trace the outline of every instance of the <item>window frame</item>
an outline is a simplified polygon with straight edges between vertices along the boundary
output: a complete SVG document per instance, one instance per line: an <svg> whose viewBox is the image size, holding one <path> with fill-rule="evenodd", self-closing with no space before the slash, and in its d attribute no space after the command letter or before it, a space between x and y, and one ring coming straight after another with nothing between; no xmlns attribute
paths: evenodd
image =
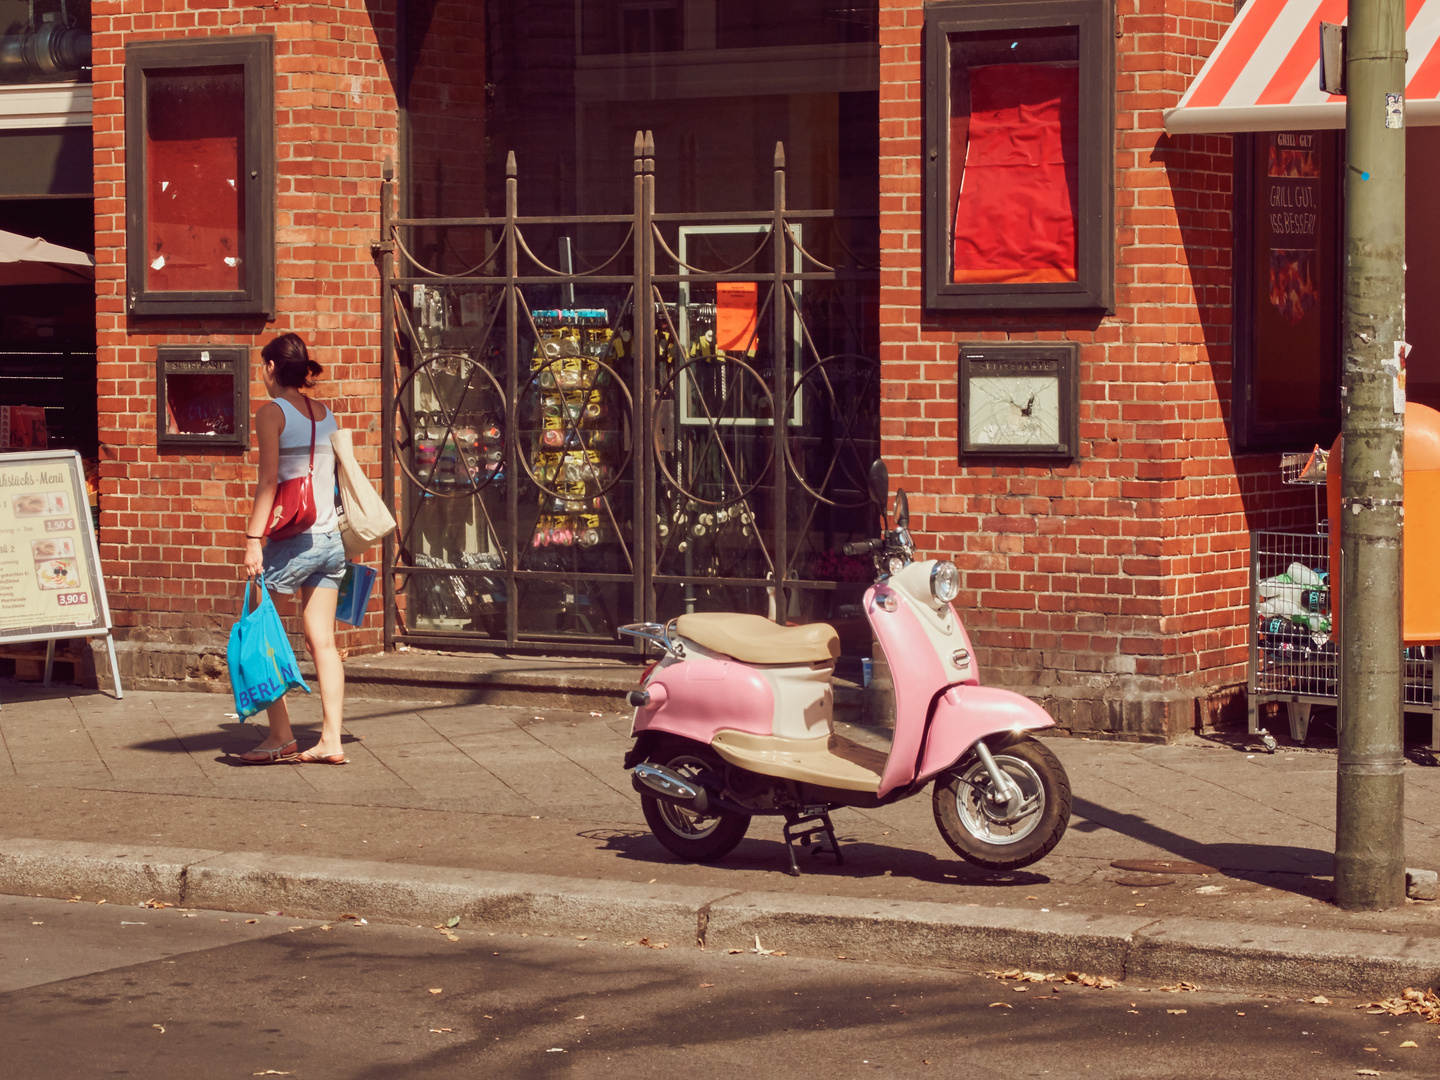
<svg viewBox="0 0 1440 1080"><path fill-rule="evenodd" d="M1330 417L1307 421L1262 423L1257 420L1255 396L1255 294L1254 246L1257 240L1254 205L1256 156L1259 139L1269 132L1237 133L1233 135L1233 237L1232 270L1233 352L1231 402L1233 433L1236 452L1294 451L1317 445L1329 447L1341 426L1340 388L1343 384L1343 353L1344 139L1342 131L1324 130L1321 135L1335 139L1334 156L1338 175L1333 178L1336 224L1330 257L1334 260L1336 294L1333 299L1335 316L1334 355L1336 392Z"/></svg>
<svg viewBox="0 0 1440 1080"><path fill-rule="evenodd" d="M269 34L126 43L125 52L126 260L128 311L133 315L274 315L276 167L274 109L274 36ZM244 287L237 290L154 290L146 286L145 263L148 219L146 149L146 77L149 72L176 69L237 66L243 69L244 90L245 188Z"/></svg>
<svg viewBox="0 0 1440 1080"><path fill-rule="evenodd" d="M225 447L247 449L250 444L248 423L249 413L250 347L242 344L230 345L159 345L156 350L156 447L159 452L192 452L197 448ZM167 414L171 397L170 376L188 374L229 376L231 380L231 404L235 429L228 434L170 433L167 426Z"/></svg>
<svg viewBox="0 0 1440 1080"><path fill-rule="evenodd" d="M1113 3L1109 0L948 0L927 6L924 33L924 207L923 246L924 308L933 311L1004 311L1025 310L1114 311L1115 60ZM1079 109L1080 184L1077 227L1077 278L1074 282L961 284L950 280L950 137L951 38L963 34L999 30L1067 29L1076 28L1080 68Z"/></svg>

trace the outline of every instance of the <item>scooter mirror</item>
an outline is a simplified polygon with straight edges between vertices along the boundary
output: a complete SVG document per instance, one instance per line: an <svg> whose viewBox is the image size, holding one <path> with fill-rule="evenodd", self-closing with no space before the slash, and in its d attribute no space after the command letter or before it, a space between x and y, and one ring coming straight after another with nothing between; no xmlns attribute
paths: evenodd
<svg viewBox="0 0 1440 1080"><path fill-rule="evenodd" d="M908 528L908 500L903 488L897 490L895 504L896 508L895 515L895 524L897 529Z"/></svg>
<svg viewBox="0 0 1440 1080"><path fill-rule="evenodd" d="M872 495L877 504L882 517L886 514L889 498L889 489L888 470L882 460L877 458L873 463L869 475L869 483Z"/></svg>

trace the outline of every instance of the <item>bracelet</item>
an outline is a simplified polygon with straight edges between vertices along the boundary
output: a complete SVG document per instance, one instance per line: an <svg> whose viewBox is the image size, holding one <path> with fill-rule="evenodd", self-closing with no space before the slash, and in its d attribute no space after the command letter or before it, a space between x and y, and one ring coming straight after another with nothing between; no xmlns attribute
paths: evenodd
<svg viewBox="0 0 1440 1080"><path fill-rule="evenodd" d="M249 534L245 534L245 538L248 540L262 540L265 538L262 536L257 536Z"/></svg>

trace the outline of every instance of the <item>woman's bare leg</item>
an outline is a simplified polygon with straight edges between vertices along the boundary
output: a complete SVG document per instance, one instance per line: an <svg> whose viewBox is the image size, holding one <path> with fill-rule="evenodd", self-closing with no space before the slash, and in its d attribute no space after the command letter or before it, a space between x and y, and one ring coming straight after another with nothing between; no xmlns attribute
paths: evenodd
<svg viewBox="0 0 1440 1080"><path fill-rule="evenodd" d="M283 697L267 708L266 713L269 731L266 738L252 749L257 751L277 749L287 746L295 740L286 701ZM258 585L252 580L250 588L258 594ZM259 599L256 595L251 601L258 606Z"/></svg>
<svg viewBox="0 0 1440 1080"><path fill-rule="evenodd" d="M341 739L344 697L344 669L335 640L335 616L339 590L327 588L302 587L300 593L304 634L308 650L315 664L322 706L322 731L320 741L307 751L311 756L333 756L343 754Z"/></svg>

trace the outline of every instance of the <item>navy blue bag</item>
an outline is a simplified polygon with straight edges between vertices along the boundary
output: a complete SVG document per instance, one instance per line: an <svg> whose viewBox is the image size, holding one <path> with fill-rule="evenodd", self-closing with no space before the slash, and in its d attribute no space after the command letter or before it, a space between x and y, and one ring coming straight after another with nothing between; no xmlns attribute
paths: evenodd
<svg viewBox="0 0 1440 1080"><path fill-rule="evenodd" d="M249 610L251 583L246 583L241 617L231 630L227 651L227 659L237 712L242 721L281 699L290 689L299 688L310 694L309 688L299 671L297 662L277 610L265 586L263 572L258 579L260 602Z"/></svg>

